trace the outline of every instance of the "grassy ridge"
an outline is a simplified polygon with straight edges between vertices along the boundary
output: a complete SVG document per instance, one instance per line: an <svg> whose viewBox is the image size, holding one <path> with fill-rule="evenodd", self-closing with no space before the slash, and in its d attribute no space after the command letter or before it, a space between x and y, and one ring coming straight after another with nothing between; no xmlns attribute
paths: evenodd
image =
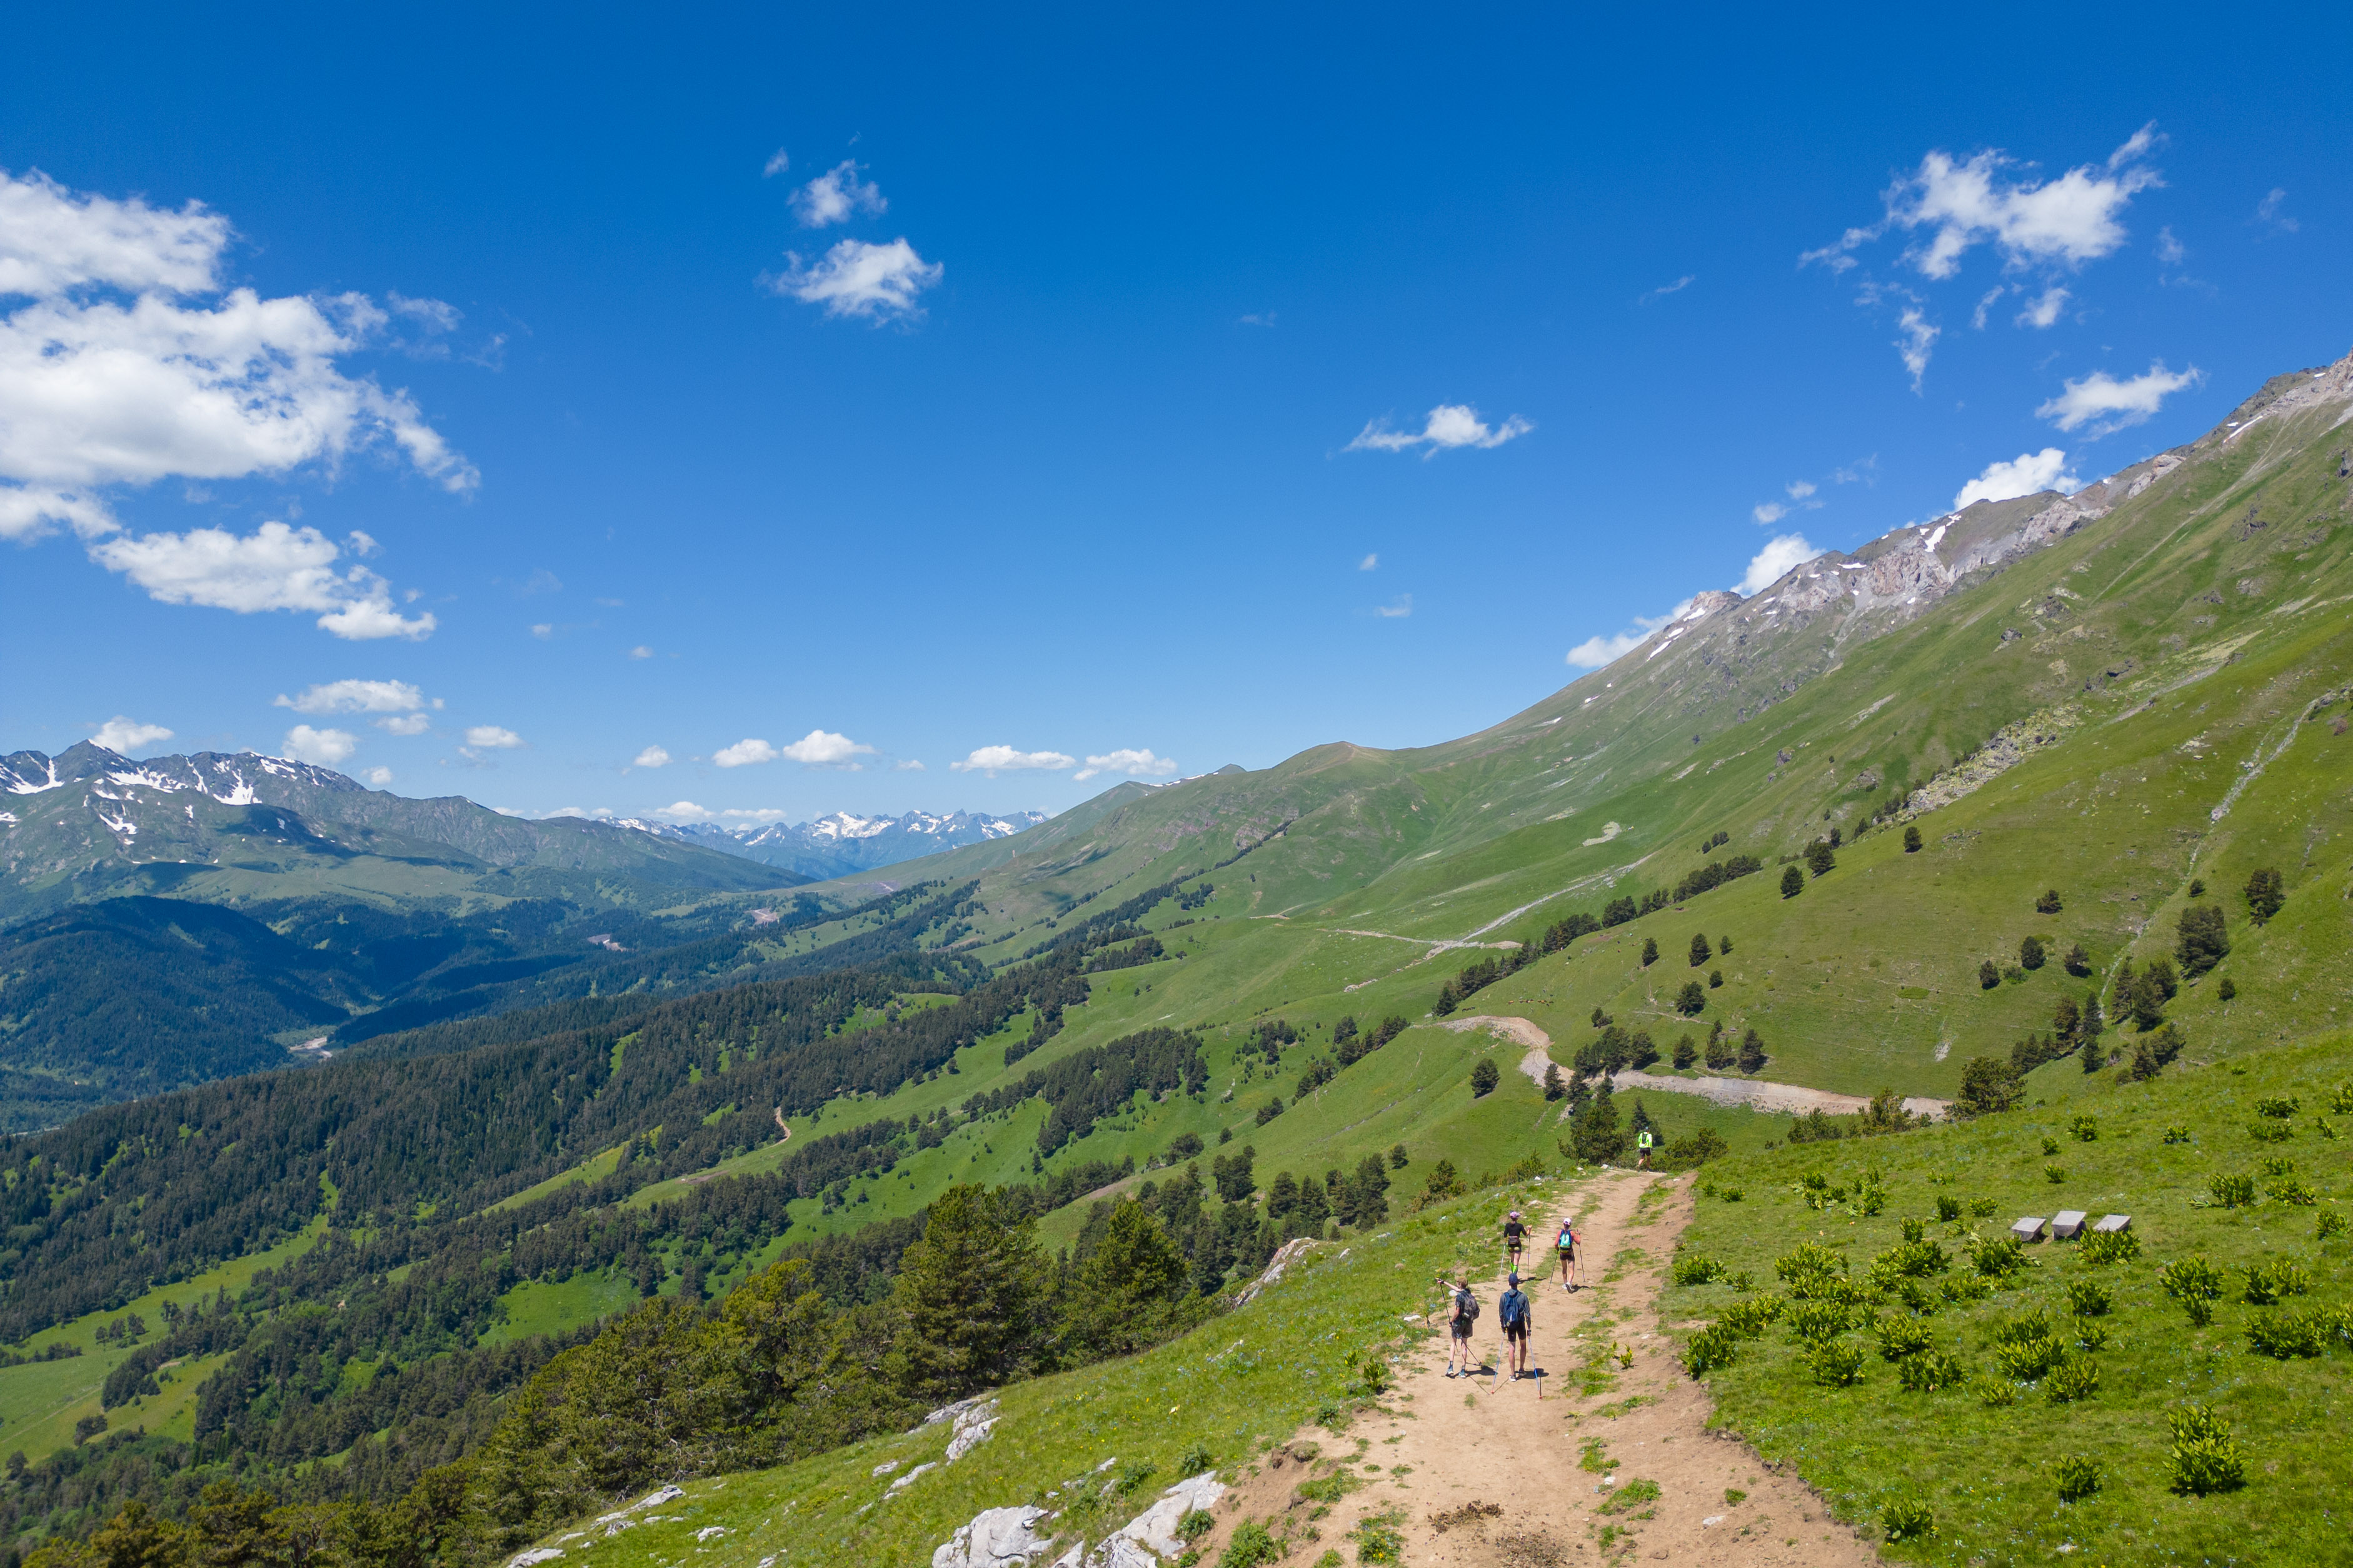
<svg viewBox="0 0 2353 1568"><path fill-rule="evenodd" d="M2343 1440L2352 1342L2312 1359L2278 1360L2251 1349L2248 1328L2286 1313L2353 1307L2353 1249L2345 1234L2319 1240L2320 1221L2353 1203L2353 1117L2329 1105L2353 1070L2353 1036L2339 1033L2207 1066L2182 1065L2151 1084L2080 1090L2085 1076L2070 1061L2037 1070L2031 1106L1967 1124L1863 1142L1786 1148L1742 1163L1739 1202L1704 1198L1683 1252L1751 1276L1750 1292L1723 1282L1668 1289L1667 1317L1693 1329L1748 1297L1786 1290L1775 1263L1804 1242L1834 1249L1859 1281L1871 1259L1898 1244L1905 1217L1934 1219L1939 1196L1963 1203L1963 1220L1928 1232L1954 1258L1952 1273L1922 1280L1929 1289L1968 1273L1965 1238L2063 1208L2131 1214L2139 1258L2099 1267L2084 1262L2080 1243L2049 1241L2031 1250L2028 1267L1982 1301L1944 1304L1915 1322L1966 1368L1972 1385L1924 1394L1904 1391L1894 1366L1871 1352L1854 1386L1820 1387L1786 1318L1707 1376L1721 1418L1772 1459L1792 1461L1845 1518L1869 1526L1891 1500L1925 1501L1936 1515L1933 1537L1890 1550L1906 1560L1958 1563L2046 1563L2071 1544L2087 1563L2342 1563L2353 1550L2343 1509L2353 1458ZM2075 1403L2054 1402L2047 1377L2028 1383L2000 1374L1991 1336L2001 1323L2041 1312L2071 1342L2078 1336L2067 1288L2085 1280L2106 1288L2113 1310L2085 1321L2105 1334L2096 1392ZM2193 1401L2212 1406L2230 1426L2247 1460L2244 1488L2195 1498L2170 1490L2168 1414ZM2226 1284L2209 1327L2197 1327L2161 1283L2164 1266L2194 1256L2216 1265ZM1869 1169L1881 1173L1885 1208L1867 1216L1852 1202L1810 1207L1799 1184L1809 1171L1852 1190ZM2283 1262L2306 1271L2310 1291L2273 1305L2246 1304L2244 1269ZM2073 1455L2097 1461L2101 1489L2080 1502L2060 1500L2056 1466ZM2239 1173L2253 1178L2253 1206L2216 1207L2209 1183ZM2288 1161L2317 1202L2281 1202L2264 1162ZM2284 1120L2258 1114L2258 1100L2295 1098L2299 1110ZM1978 1389L2003 1387L2016 1403L1989 1408ZM1841 1338L1869 1352L1872 1335L1861 1327ZM2072 1123L2094 1117L2096 1141L2081 1141ZM2285 1130L2284 1142L2259 1141L2257 1126Z"/></svg>

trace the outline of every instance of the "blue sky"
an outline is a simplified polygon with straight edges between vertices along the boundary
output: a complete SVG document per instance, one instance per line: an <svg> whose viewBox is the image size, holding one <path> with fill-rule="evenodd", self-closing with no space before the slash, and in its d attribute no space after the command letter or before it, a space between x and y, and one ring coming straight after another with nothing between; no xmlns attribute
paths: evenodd
<svg viewBox="0 0 2353 1568"><path fill-rule="evenodd" d="M0 92L0 748L54 751L103 730L134 752L237 747L305 753L408 795L463 794L504 808L774 814L1067 805L1118 780L1265 764L1324 740L1417 745L1480 728L1558 688L1696 589L1735 585L1810 547L1848 548L1981 489L2100 475L2205 430L2265 378L2353 347L2344 12L2216 29L2208 12L1830 14L1799 27L1523 7L1465 20L1419 10L893 12L509 10L418 6L388 22L52 7L14 21Z"/></svg>

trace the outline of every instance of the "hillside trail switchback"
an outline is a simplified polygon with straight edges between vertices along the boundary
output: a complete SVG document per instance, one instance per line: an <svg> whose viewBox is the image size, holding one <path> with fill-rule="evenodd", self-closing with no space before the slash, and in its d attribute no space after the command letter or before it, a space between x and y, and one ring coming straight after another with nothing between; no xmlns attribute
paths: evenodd
<svg viewBox="0 0 2353 1568"><path fill-rule="evenodd" d="M1712 1403L1705 1389L1685 1375L1662 1330L1656 1305L1669 1259L1694 1206L1694 1178L1610 1171L1556 1188L1558 1196L1533 1212L1524 1287L1532 1300L1531 1378L1514 1383L1505 1372L1497 1303L1503 1290L1499 1209L1466 1233L1461 1251L1482 1306L1472 1342L1490 1373L1447 1379L1446 1300L1432 1281L1398 1278L1399 1312L1415 1311L1435 1333L1417 1338L1394 1360L1398 1386L1340 1434L1309 1426L1247 1468L1220 1508L1202 1561L1214 1561L1241 1521L1254 1518L1293 1542L1284 1561L1309 1564L1331 1546L1355 1560L1349 1531L1383 1516L1404 1538L1402 1563L1475 1568L1545 1568L1573 1563L1751 1568L1841 1568L1879 1562L1876 1551L1829 1515L1820 1497L1792 1474L1775 1472L1742 1440L1706 1430ZM1563 1213L1574 1214L1589 1248L1578 1292L1563 1292L1550 1243ZM1354 1489L1328 1505L1299 1494L1302 1482L1345 1474Z"/></svg>

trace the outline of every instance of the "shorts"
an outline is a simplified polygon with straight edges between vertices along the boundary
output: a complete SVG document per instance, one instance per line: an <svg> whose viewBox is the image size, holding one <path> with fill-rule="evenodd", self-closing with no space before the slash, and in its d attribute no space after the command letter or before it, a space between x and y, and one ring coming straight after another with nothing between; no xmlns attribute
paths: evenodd
<svg viewBox="0 0 2353 1568"><path fill-rule="evenodd" d="M1472 1327L1468 1324L1456 1320L1451 1321L1451 1337L1457 1342L1468 1342L1472 1337Z"/></svg>
<svg viewBox="0 0 2353 1568"><path fill-rule="evenodd" d="M1573 1247L1563 1247L1558 1249L1558 1258L1564 1262L1574 1262L1576 1254Z"/></svg>
<svg viewBox="0 0 2353 1568"><path fill-rule="evenodd" d="M1506 1326L1504 1331L1505 1342L1525 1342L1529 1336L1529 1327L1525 1324Z"/></svg>

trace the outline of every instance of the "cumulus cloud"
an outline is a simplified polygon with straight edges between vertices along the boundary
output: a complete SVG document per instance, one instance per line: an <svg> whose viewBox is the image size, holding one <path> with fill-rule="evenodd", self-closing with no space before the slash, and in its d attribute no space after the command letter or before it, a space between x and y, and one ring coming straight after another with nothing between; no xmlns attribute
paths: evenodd
<svg viewBox="0 0 2353 1568"><path fill-rule="evenodd" d="M797 253L787 253L788 271L765 279L773 292L822 307L828 316L848 316L875 321L919 319L923 313L916 296L942 280L944 264L925 262L904 237L882 244L843 238L815 262L805 262Z"/></svg>
<svg viewBox="0 0 2353 1568"><path fill-rule="evenodd" d="M25 301L0 320L0 532L22 538L62 522L88 541L116 531L103 490L172 477L198 479L275 474L385 446L453 492L473 489L479 475L427 423L409 395L345 373L338 360L380 337L392 316L364 295L264 299L249 289L222 289L219 264L232 236L227 221L193 202L177 212L72 192L37 172L19 178L0 172L0 297Z"/></svg>
<svg viewBox="0 0 2353 1568"><path fill-rule="evenodd" d="M1818 489L1817 485L1809 480L1799 479L1791 481L1785 486L1785 492L1795 501L1802 501L1815 494Z"/></svg>
<svg viewBox="0 0 2353 1568"><path fill-rule="evenodd" d="M1441 405L1430 410L1420 433L1393 431L1386 419L1371 420L1349 444L1345 450L1404 451L1422 446L1425 459L1441 450L1464 447L1493 448L1534 430L1533 423L1517 415L1491 428L1470 405Z"/></svg>
<svg viewBox="0 0 2353 1568"><path fill-rule="evenodd" d="M1077 759L1053 751L1022 752L1007 745L992 745L975 749L966 758L949 763L953 772L980 772L991 777L1003 771L1057 771L1077 766Z"/></svg>
<svg viewBox="0 0 2353 1568"><path fill-rule="evenodd" d="M628 657L634 660L650 659L654 655L649 646L638 645L629 649Z"/></svg>
<svg viewBox="0 0 2353 1568"><path fill-rule="evenodd" d="M357 737L348 731L332 728L315 729L308 724L300 724L289 731L284 738L281 754L291 760L331 767L338 765L352 755L357 747Z"/></svg>
<svg viewBox="0 0 2353 1568"><path fill-rule="evenodd" d="M465 731L465 748L472 751L521 749L526 745L525 741L514 731L496 725L476 725Z"/></svg>
<svg viewBox="0 0 2353 1568"><path fill-rule="evenodd" d="M1770 525L1777 522L1788 514L1791 510L1789 506L1778 502L1764 502L1752 508L1752 520L1761 525Z"/></svg>
<svg viewBox="0 0 2353 1568"><path fill-rule="evenodd" d="M1120 749L1103 755L1088 755L1085 760L1085 766L1073 775L1074 781L1083 781L1106 773L1122 773L1133 777L1165 776L1175 773L1176 764L1171 760L1157 756L1150 750Z"/></svg>
<svg viewBox="0 0 2353 1568"><path fill-rule="evenodd" d="M1378 564L1378 557L1377 553L1368 553L1359 562L1357 569L1361 572L1370 572L1376 570Z"/></svg>
<svg viewBox="0 0 2353 1568"><path fill-rule="evenodd" d="M113 752L126 753L150 747L173 738L174 731L166 727L137 721L118 714L101 725L89 738L92 743Z"/></svg>
<svg viewBox="0 0 2353 1568"><path fill-rule="evenodd" d="M2070 291L2063 287L2053 285L2030 302L2015 319L2015 324L2046 330L2055 324L2071 296Z"/></svg>
<svg viewBox="0 0 2353 1568"><path fill-rule="evenodd" d="M720 749L714 752L712 759L717 766L727 768L766 763L777 760L780 752L764 739L747 738Z"/></svg>
<svg viewBox="0 0 2353 1568"><path fill-rule="evenodd" d="M1953 510L1958 510L1980 500L1998 501L2054 489L2070 492L2081 488L2080 479L2066 471L2066 455L2061 448L2046 447L2038 453L2023 454L2013 459L1990 463L1979 476L1965 484L1953 500Z"/></svg>
<svg viewBox="0 0 2353 1568"><path fill-rule="evenodd" d="M102 538L89 546L91 558L110 570L121 573L160 602L221 607L243 614L279 610L318 612L317 626L349 641L403 637L415 641L431 634L437 623L430 612L404 618L393 605L389 584L378 574L360 565L335 571L343 548L311 527L294 529L274 521L242 537L216 528ZM354 554L373 542L353 534Z"/></svg>
<svg viewBox="0 0 2353 1568"><path fill-rule="evenodd" d="M2178 391L2200 384L2206 377L2194 364L2179 374L2168 372L2160 360L2142 374L2119 382L2103 370L2081 380L2067 380L2063 392L2037 407L2037 416L2051 421L2063 431L2072 431L2086 424L2097 422L2092 434L2094 438L2145 421L2159 409L2165 398Z"/></svg>
<svg viewBox="0 0 2353 1568"><path fill-rule="evenodd" d="M1899 180L1883 194L1883 217L1876 224L1847 230L1837 242L1801 256L1801 265L1819 261L1836 271L1858 265L1853 252L1895 230L1915 237L1902 258L1926 278L1944 279L1957 275L1965 253L1981 244L1991 244L2010 269L2047 267L2077 268L2115 252L2127 237L2119 216L2138 191L2163 184L2158 173L2141 163L2158 142L2153 121L2119 146L2102 165L2083 164L2048 181L2012 177L2022 166L1996 149L1960 161L1942 151L1930 151L1914 173Z"/></svg>
<svg viewBox="0 0 2353 1568"><path fill-rule="evenodd" d="M280 694L271 704L308 715L354 712L404 713L424 708L426 700L418 687L398 680L347 679L311 685L294 697Z"/></svg>
<svg viewBox="0 0 2353 1568"><path fill-rule="evenodd" d="M1692 600L1685 600L1660 616L1633 616L1631 627L1617 634L1593 637L1568 651L1565 661L1575 668L1597 668L1613 662L1649 639L1653 635L1683 616L1692 608Z"/></svg>
<svg viewBox="0 0 2353 1568"><path fill-rule="evenodd" d="M393 771L387 767L379 765L368 768L358 776L373 788L382 789L389 785L394 777Z"/></svg>
<svg viewBox="0 0 2353 1568"><path fill-rule="evenodd" d="M907 771L921 772L927 771L926 764L918 759L901 759L892 763L894 771Z"/></svg>
<svg viewBox="0 0 2353 1568"><path fill-rule="evenodd" d="M665 748L657 743L645 748L634 758L631 765L638 768L657 769L669 764L673 760Z"/></svg>
<svg viewBox="0 0 2353 1568"><path fill-rule="evenodd" d="M874 754L874 746L852 742L844 735L813 729L807 736L780 749L779 754L785 758L809 765L838 766L849 763L857 756Z"/></svg>
<svg viewBox="0 0 2353 1568"><path fill-rule="evenodd" d="M859 211L879 215L888 208L877 184L859 181L860 165L853 161L846 161L806 184L794 193L790 202L800 223L807 227L822 227L844 221Z"/></svg>
<svg viewBox="0 0 2353 1568"><path fill-rule="evenodd" d="M1800 532L1774 536L1753 558L1736 589L1744 595L1752 595L1772 584L1792 569L1826 552L1807 541Z"/></svg>
<svg viewBox="0 0 2353 1568"><path fill-rule="evenodd" d="M790 167L790 160L786 150L780 148L772 154L764 165L763 178L772 177L788 171Z"/></svg>
<svg viewBox="0 0 2353 1568"><path fill-rule="evenodd" d="M371 721L374 726L396 736L411 737L425 733L430 727L430 717L422 711L400 716L381 718Z"/></svg>
<svg viewBox="0 0 2353 1568"><path fill-rule="evenodd" d="M646 814L657 819L675 825L688 825L705 824L718 821L720 814L707 809L691 801L681 800L667 806L655 808Z"/></svg>

